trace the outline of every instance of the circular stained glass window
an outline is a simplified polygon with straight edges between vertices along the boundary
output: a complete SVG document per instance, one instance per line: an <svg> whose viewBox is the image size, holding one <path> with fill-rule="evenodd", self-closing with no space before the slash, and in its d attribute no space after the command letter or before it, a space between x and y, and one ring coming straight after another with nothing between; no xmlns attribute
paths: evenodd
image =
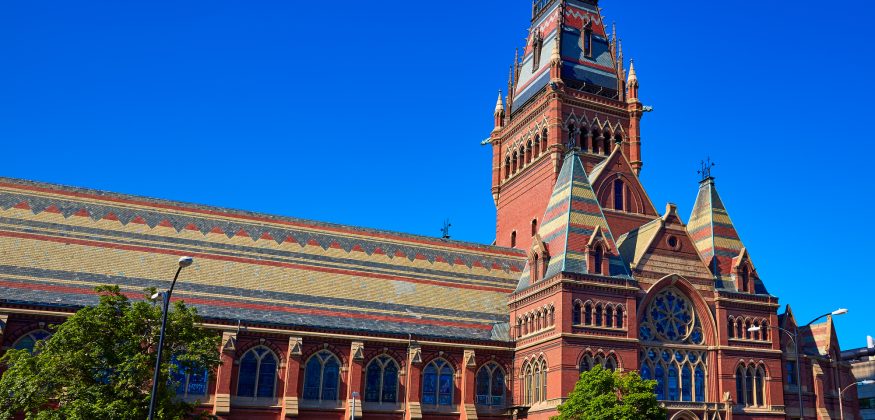
<svg viewBox="0 0 875 420"><path fill-rule="evenodd" d="M659 293L653 300L645 313L646 315L641 325L641 338L646 341L656 341L676 343L704 344L704 335L692 305L680 292L674 289L668 289Z"/></svg>

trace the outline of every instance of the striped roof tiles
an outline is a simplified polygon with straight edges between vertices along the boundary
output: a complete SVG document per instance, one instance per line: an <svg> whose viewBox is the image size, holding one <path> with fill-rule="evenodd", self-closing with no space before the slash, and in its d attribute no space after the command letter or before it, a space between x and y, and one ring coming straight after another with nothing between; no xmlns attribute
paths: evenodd
<svg viewBox="0 0 875 420"><path fill-rule="evenodd" d="M524 253L512 249L232 210L10 179L0 177L0 301L17 304L77 307L95 303L94 286L116 284L135 296L147 287L167 287L177 256L192 255L196 263L183 273L175 295L195 305L203 316L213 319L343 331L362 331L471 340L507 340L499 326L508 321L506 304L524 266Z"/></svg>
<svg viewBox="0 0 875 420"><path fill-rule="evenodd" d="M620 258L614 238L579 157L576 151L572 151L565 158L539 229L538 235L545 245L549 254L549 262L543 279L546 279L562 273L591 274L595 273L588 265L586 249L595 235L604 241L610 249L609 258L610 276L631 276L626 263ZM531 268L527 262L516 291L524 290L532 284Z"/></svg>

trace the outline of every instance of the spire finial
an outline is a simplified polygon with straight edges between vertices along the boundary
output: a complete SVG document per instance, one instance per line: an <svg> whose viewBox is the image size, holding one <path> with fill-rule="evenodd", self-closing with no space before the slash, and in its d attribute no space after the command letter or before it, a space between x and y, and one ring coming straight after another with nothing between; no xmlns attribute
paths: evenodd
<svg viewBox="0 0 875 420"><path fill-rule="evenodd" d="M630 85L632 82L636 82L638 81L637 76L634 65L634 59L630 60L629 81Z"/></svg>
<svg viewBox="0 0 875 420"><path fill-rule="evenodd" d="M498 97L495 110L496 114L504 111L504 107L502 99L502 92L500 89L498 92Z"/></svg>
<svg viewBox="0 0 875 420"><path fill-rule="evenodd" d="M707 160L701 161L701 169L697 173L702 177L701 182L713 179L712 174L712 170L717 164L711 161L710 157L707 157Z"/></svg>

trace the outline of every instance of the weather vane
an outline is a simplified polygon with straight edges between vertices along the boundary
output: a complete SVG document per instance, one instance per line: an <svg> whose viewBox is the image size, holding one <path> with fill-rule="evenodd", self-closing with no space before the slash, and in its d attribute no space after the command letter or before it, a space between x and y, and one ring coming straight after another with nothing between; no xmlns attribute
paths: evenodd
<svg viewBox="0 0 875 420"><path fill-rule="evenodd" d="M702 180L706 180L712 178L712 173L711 175L712 170L717 164L711 161L709 156L706 161L701 161L701 169L697 172L702 178Z"/></svg>
<svg viewBox="0 0 875 420"><path fill-rule="evenodd" d="M443 224L443 226L441 230L442 234L442 238L446 240L450 239L450 233L449 231L451 226L449 219L446 219Z"/></svg>

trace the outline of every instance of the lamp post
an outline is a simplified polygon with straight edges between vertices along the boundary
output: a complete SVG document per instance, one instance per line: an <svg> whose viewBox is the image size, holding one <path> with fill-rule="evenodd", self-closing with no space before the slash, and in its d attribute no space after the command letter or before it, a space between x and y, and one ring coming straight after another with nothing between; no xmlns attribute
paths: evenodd
<svg viewBox="0 0 875 420"><path fill-rule="evenodd" d="M193 258L189 257L181 257L178 262L178 268L168 291L155 293L152 297L154 301L159 295L163 295L163 299L162 320L157 351L157 355L155 367L153 375L153 379L148 416L148 420L153 420L155 412L156 394L157 396L164 337L169 309L170 299L179 275L183 268L190 266L193 262Z"/></svg>
<svg viewBox="0 0 875 420"><path fill-rule="evenodd" d="M855 382L849 385L843 389L839 389L839 393L838 398L839 396L840 419L844 420L843 409L843 393L852 387L859 385L872 385L875 381L871 380L863 380L865 381Z"/></svg>
<svg viewBox="0 0 875 420"><path fill-rule="evenodd" d="M352 395L352 403L351 416L351 420L355 420L356 400L359 396L359 393L353 390Z"/></svg>
<svg viewBox="0 0 875 420"><path fill-rule="evenodd" d="M797 390L799 406L799 415L800 419L804 419L804 408L802 396L801 371L801 356L799 352L798 339L798 328L795 328L793 332L780 327L768 325L768 328L781 331L788 335L793 343L796 357L796 370ZM804 326L806 327L823 318L830 315L842 315L848 313L847 309L841 308L832 312L819 316ZM755 326L748 328L748 332L757 332L763 328L759 326Z"/></svg>

